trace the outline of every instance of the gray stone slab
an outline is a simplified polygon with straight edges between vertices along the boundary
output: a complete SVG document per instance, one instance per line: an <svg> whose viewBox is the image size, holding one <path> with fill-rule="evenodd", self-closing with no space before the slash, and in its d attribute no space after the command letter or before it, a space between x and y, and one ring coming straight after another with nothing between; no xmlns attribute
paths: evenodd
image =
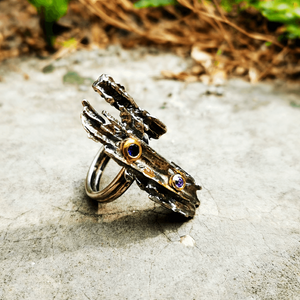
<svg viewBox="0 0 300 300"><path fill-rule="evenodd" d="M145 49L127 51L111 46L108 50L81 51L53 63L54 71L46 74L41 71L50 61L33 58L8 60L0 65L0 133L0 299L243 299L300 299L300 134L300 87L277 82L253 85L240 80L231 80L225 84L222 96L207 93L208 87L200 83L185 83L160 79L160 70L183 71L191 62L167 53L150 52ZM84 181L89 166L100 145L88 139L80 123L81 101L85 97L99 111L104 109L116 116L117 112L103 100L84 82L77 85L64 83L62 77L71 71L76 71L80 76L95 79L102 73L107 73L123 84L139 105L163 121L168 127L168 133L157 141L152 141L151 146L166 158L175 162L194 176L203 189L198 194L201 204L194 219L187 221L149 200L147 194L134 185L117 201L99 205L85 196ZM104 181L108 183L116 170L112 168L104 176Z"/></svg>

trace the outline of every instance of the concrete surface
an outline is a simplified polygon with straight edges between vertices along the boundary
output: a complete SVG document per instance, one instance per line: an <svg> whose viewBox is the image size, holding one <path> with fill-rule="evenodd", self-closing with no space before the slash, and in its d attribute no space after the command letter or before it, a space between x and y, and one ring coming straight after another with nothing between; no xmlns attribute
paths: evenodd
<svg viewBox="0 0 300 300"><path fill-rule="evenodd" d="M277 83L252 85L240 80L231 80L225 84L223 97L207 93L207 87L200 83L185 83L159 79L161 70L182 71L191 63L171 54L142 49L127 51L112 47L107 50L82 51L53 63L53 68L41 69L51 62L34 58L4 61L0 67L0 168L0 299L224 299L300 299L300 102L300 86ZM105 72L124 85L138 104L162 120L168 127L168 133L159 140L151 143L153 148L191 173L203 188L198 194L201 204L194 219L187 221L149 200L147 194L134 185L118 201L99 206L85 196L84 181L89 165L99 146L88 138L80 123L81 100L86 97L98 111L104 109L117 116L116 112L90 88L90 79L70 80L76 71L82 77L94 79ZM114 171L112 167L103 179L109 182Z"/></svg>

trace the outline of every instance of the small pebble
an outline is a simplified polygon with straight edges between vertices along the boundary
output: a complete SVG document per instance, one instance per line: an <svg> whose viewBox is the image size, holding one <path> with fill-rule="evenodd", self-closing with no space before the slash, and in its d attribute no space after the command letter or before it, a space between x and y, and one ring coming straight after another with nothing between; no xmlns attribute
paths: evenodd
<svg viewBox="0 0 300 300"><path fill-rule="evenodd" d="M185 235L185 236L180 237L180 243L181 243L187 247L194 247L195 245L196 244L194 239L189 235Z"/></svg>

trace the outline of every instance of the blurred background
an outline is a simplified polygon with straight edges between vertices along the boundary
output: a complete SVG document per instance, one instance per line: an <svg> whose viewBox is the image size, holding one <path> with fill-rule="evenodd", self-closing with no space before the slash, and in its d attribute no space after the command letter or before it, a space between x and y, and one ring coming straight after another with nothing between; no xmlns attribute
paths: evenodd
<svg viewBox="0 0 300 300"><path fill-rule="evenodd" d="M160 49L168 49L183 57L192 57L194 65L182 72L162 71L162 77L190 82L198 81L217 84L229 77L242 77L251 82L269 79L299 80L300 72L300 0L210 0L140 0L136 1L124 0L11 0L0 1L0 60L21 56L37 56L41 58L52 57L58 59L80 49L105 48L112 44L120 44L125 48L133 48L139 46L154 46Z"/></svg>
<svg viewBox="0 0 300 300"><path fill-rule="evenodd" d="M235 0L0 0L0 270L0 300L41 299L45 300L120 299L171 300L300 299L300 83L300 0ZM102 99L90 86L101 73L109 74L123 85L139 106L160 119L168 127L168 133L157 141L151 141L151 147L166 159L173 161L194 177L202 189L198 194L201 204L192 220L183 221L151 200L135 183L117 201L99 204L87 197L85 191L85 178L91 162L101 145L89 139L81 124L82 99L87 99L99 113L103 108L119 120L118 111ZM117 170L112 168L110 172L104 172L102 186L111 181Z"/></svg>

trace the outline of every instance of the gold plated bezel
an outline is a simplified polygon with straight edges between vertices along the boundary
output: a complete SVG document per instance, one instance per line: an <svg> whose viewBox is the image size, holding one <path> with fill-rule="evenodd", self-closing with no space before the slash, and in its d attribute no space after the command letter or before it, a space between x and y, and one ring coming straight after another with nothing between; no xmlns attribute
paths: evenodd
<svg viewBox="0 0 300 300"><path fill-rule="evenodd" d="M176 190L180 191L184 189L186 184L186 181L184 176L181 175L183 174L177 173L173 175L172 175L169 180L169 185L176 189ZM177 187L175 181L174 177L176 176L179 175L183 180L183 186L181 187Z"/></svg>
<svg viewBox="0 0 300 300"><path fill-rule="evenodd" d="M125 158L128 162L132 162L137 160L141 157L142 153L142 148L138 140L131 138L129 138L125 140L122 145L122 152ZM139 148L139 154L136 156L131 156L128 152L129 147L134 144L138 146Z"/></svg>

